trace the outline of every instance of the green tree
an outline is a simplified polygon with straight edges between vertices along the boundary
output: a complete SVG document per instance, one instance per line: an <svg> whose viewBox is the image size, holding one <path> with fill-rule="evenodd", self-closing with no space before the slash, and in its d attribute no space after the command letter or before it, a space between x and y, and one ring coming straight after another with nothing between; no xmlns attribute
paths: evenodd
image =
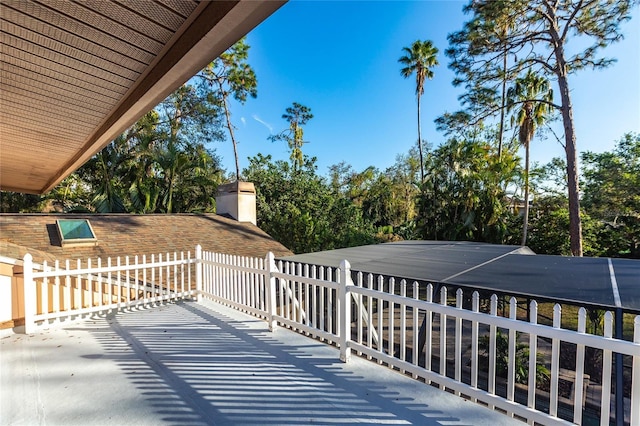
<svg viewBox="0 0 640 426"><path fill-rule="evenodd" d="M562 255L571 255L569 232L569 216L567 193L562 189L566 187L566 165L564 160L559 158L553 158L549 164L533 168L531 175L533 188L537 188L538 194L530 216L528 246L535 252L539 254ZM603 242L601 236L602 227L600 221L592 217L586 212L582 210L581 215L583 226L584 254L588 256L598 256L602 254Z"/></svg>
<svg viewBox="0 0 640 426"><path fill-rule="evenodd" d="M256 185L257 199L258 226L295 253L304 253L367 244L375 242L374 231L362 218L361 210L345 197L336 195L331 186L324 178L317 175L315 162L315 158L304 157L302 165L294 169L294 165L284 161L273 161L271 156L258 155L249 159L249 165L242 173Z"/></svg>
<svg viewBox="0 0 640 426"><path fill-rule="evenodd" d="M530 219L528 247L538 254L560 255L571 256L570 239L566 230L569 229L569 218L568 201L565 195L542 195L537 198L534 213ZM602 224L583 210L581 217L583 224L584 255L597 257L603 255L603 247L601 237Z"/></svg>
<svg viewBox="0 0 640 426"><path fill-rule="evenodd" d="M421 98L424 93L424 84L426 79L432 79L434 74L432 68L438 65L437 56L438 50L429 40L423 41L417 40L409 47L404 47L403 50L404 55L399 58L398 62L403 65L400 72L404 78L408 78L415 73L416 79L417 113L418 141L418 147L420 159L420 176L422 182L424 179L424 165L421 130Z"/></svg>
<svg viewBox="0 0 640 426"><path fill-rule="evenodd" d="M413 227L417 212L417 202L420 190L420 186L418 182L419 162L418 155L415 148L410 150L407 154L397 156L394 164L385 171L385 175L389 177L393 184L393 194L396 205L396 220L402 224L401 226L406 229ZM410 234L403 233L405 238L410 237Z"/></svg>
<svg viewBox="0 0 640 426"><path fill-rule="evenodd" d="M88 190L88 188L80 178L77 173L72 173L46 195L47 199L51 200L55 211L74 212L89 212L91 204L91 194Z"/></svg>
<svg viewBox="0 0 640 426"><path fill-rule="evenodd" d="M518 140L525 149L524 192L524 207L522 240L521 245L526 245L529 213L529 177L530 155L530 144L537 130L547 121L549 113L549 105L553 100L553 93L549 86L548 80L536 74L530 68L524 77L515 79L514 86L509 89L507 94L509 101L510 110L517 107L518 111L512 118L512 123L519 127Z"/></svg>
<svg viewBox="0 0 640 426"><path fill-rule="evenodd" d="M0 212L3 213L42 212L43 203L43 199L40 195L32 194L28 194L6 191L0 191Z"/></svg>
<svg viewBox="0 0 640 426"><path fill-rule="evenodd" d="M203 70L197 76L217 88L217 93L210 93L220 104L224 113L226 126L233 145L236 171L236 179L241 180L237 143L234 132L234 127L231 121L231 115L229 101L230 96L242 104L246 102L248 95L255 99L257 95L257 79L254 69L247 63L250 46L246 43L246 39L242 38L229 49L212 62Z"/></svg>
<svg viewBox="0 0 640 426"><path fill-rule="evenodd" d="M146 114L125 132L113 141L76 172L95 195L92 204L95 211L108 212L170 213L177 212L214 210L212 194L222 178L222 172L219 167L219 159L205 147L205 142L223 137L219 110L208 86L198 86L187 83L175 91L153 110Z"/></svg>
<svg viewBox="0 0 640 426"><path fill-rule="evenodd" d="M505 243L512 233L509 206L506 189L515 184L518 173L518 163L514 148L504 151L502 158L498 158L495 146L487 141L496 139L494 132L479 134L471 132L463 138L452 138L429 154L427 161L427 177L423 183L421 189L418 220L422 238L437 240L468 240L495 243Z"/></svg>
<svg viewBox="0 0 640 426"><path fill-rule="evenodd" d="M588 152L583 152L581 158L584 165L583 206L590 216L600 221L602 228L599 238L603 247L603 255L614 257L625 257L640 258L640 134L628 133L619 140L612 151L600 153Z"/></svg>
<svg viewBox="0 0 640 426"><path fill-rule="evenodd" d="M495 27L496 31L496 35L503 48L502 63L502 74L500 84L501 84L500 97L500 115L498 135L498 156L501 157L502 153L503 142L505 126L504 127L505 117L505 111L507 107L508 59L508 46L507 41L512 23L507 19L496 23Z"/></svg>
<svg viewBox="0 0 640 426"><path fill-rule="evenodd" d="M623 38L620 23L630 19L631 8L638 2L631 0L554 1L550 0L476 0L470 2L464 10L472 16L463 29L449 36L450 46L446 53L452 60L450 67L459 75L453 83L466 85L469 110L465 113L445 117L444 122L450 121L451 117L470 122L476 122L496 112L501 106L495 106L496 84L506 77L513 77L525 69L532 68L541 75L550 76L557 82L560 99L560 104L549 104L561 112L564 130L564 143L567 165L571 252L578 257L582 255L582 227L580 217L578 170L576 140L570 92L569 75L586 68L602 68L611 64L614 60L598 57L600 50ZM511 29L504 40L499 40L494 27L496 22L505 23ZM506 55L509 65L505 71L503 66ZM578 41L578 46L569 43L570 38Z"/></svg>
<svg viewBox="0 0 640 426"><path fill-rule="evenodd" d="M127 163L123 167L128 184L128 193L131 205L130 211L140 213L155 213L162 188L162 184L157 175L159 168L156 163L162 143L164 133L159 129L159 115L157 111L153 110L140 119L133 128L130 137L129 148L131 155Z"/></svg>
<svg viewBox="0 0 640 426"><path fill-rule="evenodd" d="M216 188L225 181L224 173L220 167L220 159L212 152L206 149L203 144L193 144L183 148L181 154L183 161L174 184L175 190L173 196L173 209L177 212L214 212Z"/></svg>
<svg viewBox="0 0 640 426"><path fill-rule="evenodd" d="M302 168L305 162L302 150L302 145L309 142L304 140L303 126L306 125L309 120L313 118L313 114L311 113L311 109L301 104L294 102L292 106L286 109L286 113L281 116L289 123L289 128L276 135L268 137L272 142L277 141L286 141L291 152L290 157L294 171Z"/></svg>
<svg viewBox="0 0 640 426"><path fill-rule="evenodd" d="M128 152L126 148L126 138L122 135L109 144L88 161L85 165L78 170L78 174L93 188L95 195L91 202L97 213L122 213L126 211L124 196L124 182L120 177L123 164L128 157Z"/></svg>
<svg viewBox="0 0 640 426"><path fill-rule="evenodd" d="M200 149L207 143L214 140L224 140L222 113L219 100L209 84L202 84L203 79L194 79L177 89L158 106L148 121L141 124L145 131L140 154L148 160L143 173L137 173L141 184L138 189L147 193L151 200L155 200L154 212L173 213L178 211L174 205L174 200L180 180L184 174L189 173L196 165L191 162L200 158L189 153ZM218 172L213 172L212 183L217 182ZM190 209L191 207L183 206L182 208ZM211 161L215 161L212 156ZM213 185L210 190L214 190Z"/></svg>
<svg viewBox="0 0 640 426"><path fill-rule="evenodd" d="M394 165L383 172L373 167L369 167L360 172L354 171L352 167L344 162L331 166L329 173L330 188L335 198L342 198L360 210L365 224L372 226L377 232L377 237L383 240L394 240L411 238L416 214L416 202L419 191L417 184L418 164L417 153L413 152L409 155L397 157Z"/></svg>

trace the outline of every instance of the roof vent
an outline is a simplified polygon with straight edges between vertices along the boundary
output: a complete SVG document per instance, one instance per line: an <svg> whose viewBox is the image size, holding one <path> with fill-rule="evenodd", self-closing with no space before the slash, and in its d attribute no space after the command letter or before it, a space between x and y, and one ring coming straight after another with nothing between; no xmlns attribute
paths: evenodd
<svg viewBox="0 0 640 426"><path fill-rule="evenodd" d="M61 219L56 221L56 224L62 247L78 246L97 245L98 241L88 219Z"/></svg>

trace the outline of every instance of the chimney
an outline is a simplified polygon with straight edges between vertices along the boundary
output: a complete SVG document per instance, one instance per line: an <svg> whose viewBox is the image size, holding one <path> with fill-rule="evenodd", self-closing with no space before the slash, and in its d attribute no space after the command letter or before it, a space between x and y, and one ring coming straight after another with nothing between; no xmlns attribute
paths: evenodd
<svg viewBox="0 0 640 426"><path fill-rule="evenodd" d="M217 214L230 216L240 222L250 222L256 225L256 194L254 184L250 182L243 182L237 181L227 184L219 185L216 197L216 210Z"/></svg>

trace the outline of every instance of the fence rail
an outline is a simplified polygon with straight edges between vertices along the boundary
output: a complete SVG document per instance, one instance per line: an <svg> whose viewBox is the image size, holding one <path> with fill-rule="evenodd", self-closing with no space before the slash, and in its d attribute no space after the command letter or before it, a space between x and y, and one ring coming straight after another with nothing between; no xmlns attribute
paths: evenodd
<svg viewBox="0 0 640 426"><path fill-rule="evenodd" d="M337 269L288 262L276 262L272 254L263 259L226 255L204 251L198 246L193 257L188 253L131 258L71 264L45 265L34 271L29 254L24 259L26 331L90 313L157 304L169 300L206 297L267 320L271 331L281 325L339 347L341 360L348 362L353 353L410 375L415 378L500 410L533 424L583 424L585 415L597 418L601 425L609 425L613 414L616 424L640 425L640 316L635 317L633 342L613 338L614 317L611 312L605 313L601 335L586 333L587 310L578 310L576 330L561 328L562 310L560 305L553 306L551 326L538 323L540 306L534 300L527 306L528 318L518 318L518 300L511 298L506 316L498 316L498 297L494 295L483 301L477 291L465 295L460 288L451 295L446 287L435 292L433 286L359 273L353 274L346 260ZM625 395L611 393L615 360L623 359L628 371L624 378ZM610 411L611 402L627 396L624 413Z"/></svg>
<svg viewBox="0 0 640 426"><path fill-rule="evenodd" d="M53 323L78 319L93 313L125 309L196 296L196 289L192 271L195 260L190 253L163 254L109 259L103 264L101 259L71 262L67 260L63 263L56 261L52 266L46 262L34 268L31 255L27 254L24 258L25 333L29 333Z"/></svg>

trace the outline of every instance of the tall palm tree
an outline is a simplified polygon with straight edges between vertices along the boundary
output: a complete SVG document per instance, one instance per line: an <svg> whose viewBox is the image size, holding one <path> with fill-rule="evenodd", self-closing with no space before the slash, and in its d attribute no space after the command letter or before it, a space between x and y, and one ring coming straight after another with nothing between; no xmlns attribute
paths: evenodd
<svg viewBox="0 0 640 426"><path fill-rule="evenodd" d="M399 58L398 62L405 66L400 70L402 77L409 78L415 71L416 77L417 111L418 119L418 145L420 160L421 183L424 180L424 167L420 119L421 101L421 97L424 93L424 80L433 78L433 72L431 68L438 65L437 56L438 50L429 40L423 41L417 40L409 47L404 47L402 50L405 55Z"/></svg>
<svg viewBox="0 0 640 426"><path fill-rule="evenodd" d="M521 145L525 147L525 162L524 203L525 201L522 245L526 245L529 210L529 181L530 143L537 129L548 120L550 112L550 104L553 99L553 93L548 80L529 69L525 76L516 79L513 86L508 90L509 110L518 107L517 113L512 116L512 124L519 126L518 138Z"/></svg>

